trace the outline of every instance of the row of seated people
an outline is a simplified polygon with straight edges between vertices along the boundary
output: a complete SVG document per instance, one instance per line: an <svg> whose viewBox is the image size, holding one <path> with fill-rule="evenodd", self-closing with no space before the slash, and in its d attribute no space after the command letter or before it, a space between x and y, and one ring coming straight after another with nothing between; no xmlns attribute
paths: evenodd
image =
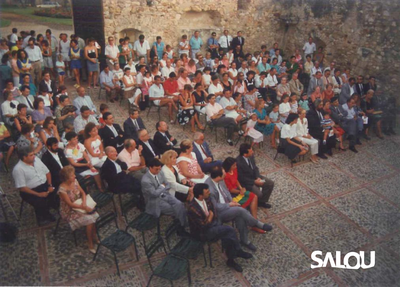
<svg viewBox="0 0 400 287"><path fill-rule="evenodd" d="M125 139L124 148L119 154L113 146L107 146L104 151L106 159L99 170L94 168L84 146L78 142L77 133L69 132L67 136L68 143L63 152L59 147L59 141L52 136L46 140L46 150L41 159L37 157L31 146L19 148L18 152L20 160L14 168L13 177L22 199L34 207L39 224L46 224L54 220L49 209L60 210L61 217L67 220L72 230L86 226L89 250L95 254L94 244L99 241L95 234L94 224L99 215L86 204L86 195L76 179L85 176L94 176L100 178L99 189L103 179L113 193L131 193L139 198L137 207L158 218L161 214L173 216L182 224L177 235L187 235L185 228L189 226L193 237L203 240L222 239L228 258L228 265L238 271L243 270L234 260L235 256L251 258L250 254L243 252L241 245L255 252L257 248L250 242L248 235L248 226L256 232L263 233L272 230L271 226L262 222L257 219L257 207L270 208L269 200L274 186L274 182L260 175L254 157L251 145L247 143L241 144L237 159L229 157L222 162L216 161L208 171L208 176L203 172L192 151L194 146L199 146L203 153L207 153L203 134L198 133L195 141L185 140L180 143L180 156L172 149L162 153L161 158L153 157L148 160L144 169L145 161L142 154L142 148L137 148L134 139ZM138 155L140 163L133 169L128 167L129 161L123 161L133 155ZM235 221L241 240L237 239L232 227L221 227L220 222L227 223ZM211 193L211 203L207 198ZM188 211L184 204L188 203ZM203 204L202 199L207 199Z"/></svg>

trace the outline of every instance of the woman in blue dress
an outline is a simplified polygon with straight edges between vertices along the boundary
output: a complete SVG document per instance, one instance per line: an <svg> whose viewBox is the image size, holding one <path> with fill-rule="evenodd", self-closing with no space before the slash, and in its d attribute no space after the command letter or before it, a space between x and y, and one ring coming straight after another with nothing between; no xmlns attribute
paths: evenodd
<svg viewBox="0 0 400 287"><path fill-rule="evenodd" d="M162 39L159 35L158 37L157 35L156 40L153 44L153 49L155 50L156 54L160 60L161 58L162 60L163 53L165 50L165 45L163 41L162 43Z"/></svg>
<svg viewBox="0 0 400 287"><path fill-rule="evenodd" d="M276 139L278 138L279 134L279 128L273 123L271 121L267 115L267 113L264 107L265 106L265 102L262 98L255 101L255 108L253 112L257 115L257 122L255 128L257 130L267 136L271 134L271 146L276 149Z"/></svg>
<svg viewBox="0 0 400 287"><path fill-rule="evenodd" d="M80 69L82 68L81 64L81 60L83 53L83 51L78 47L78 43L76 39L72 40L71 41L71 46L69 50L69 56L71 60L70 65L71 70L74 72L76 83L73 87L78 88L80 87Z"/></svg>

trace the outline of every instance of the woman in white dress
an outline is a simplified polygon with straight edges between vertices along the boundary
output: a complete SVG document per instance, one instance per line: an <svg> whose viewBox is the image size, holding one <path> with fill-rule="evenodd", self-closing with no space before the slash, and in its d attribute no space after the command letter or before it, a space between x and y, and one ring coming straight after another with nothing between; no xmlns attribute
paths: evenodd
<svg viewBox="0 0 400 287"><path fill-rule="evenodd" d="M307 144L310 148L311 156L310 160L314 163L318 163L318 156L317 158L318 150L318 140L314 139L309 133L308 126L308 122L306 116L307 111L303 108L299 108L299 118L297 122L296 133L298 138L303 142Z"/></svg>
<svg viewBox="0 0 400 287"><path fill-rule="evenodd" d="M283 95L285 96L282 96L281 102L279 106L279 111L281 122L285 124L286 122L286 120L289 114L292 113L291 108L289 101L289 96L287 95Z"/></svg>
<svg viewBox="0 0 400 287"><path fill-rule="evenodd" d="M186 139L181 142L180 146L181 152L179 158L177 159L177 163L180 173L187 178L192 185L199 183L204 183L208 177L208 176L204 174L197 160L196 156L194 152L192 152L193 148L192 141Z"/></svg>
<svg viewBox="0 0 400 287"><path fill-rule="evenodd" d="M78 174L84 177L87 176L93 176L97 186L100 191L104 193L104 191L99 173L92 164L84 146L78 140L78 135L74 132L68 132L65 137L68 142L64 150L65 155L69 162L75 169Z"/></svg>
<svg viewBox="0 0 400 287"><path fill-rule="evenodd" d="M255 129L255 125L257 124L258 118L256 114L254 113L252 114L251 114L250 118L247 122L246 131L245 136L249 136L249 137L253 138L252 147L253 145L254 144L258 144L263 141L263 134Z"/></svg>
<svg viewBox="0 0 400 287"><path fill-rule="evenodd" d="M95 124L93 123L88 123L85 127L84 132L85 142L84 140L84 145L88 154L88 156L92 165L98 168L101 168L107 158L107 157L104 152L104 148L100 137L98 134L98 130Z"/></svg>

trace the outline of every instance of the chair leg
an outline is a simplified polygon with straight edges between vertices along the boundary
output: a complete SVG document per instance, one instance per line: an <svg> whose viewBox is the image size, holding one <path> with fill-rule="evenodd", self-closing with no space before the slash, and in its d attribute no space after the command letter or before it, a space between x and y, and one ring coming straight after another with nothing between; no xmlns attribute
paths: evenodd
<svg viewBox="0 0 400 287"><path fill-rule="evenodd" d="M152 279L154 275L152 274L150 277L148 282L146 286L147 287L149 286Z"/></svg>
<svg viewBox="0 0 400 287"><path fill-rule="evenodd" d="M203 266L206 267L207 267L207 262L206 255L204 250L204 246L203 244L202 249L203 257L205 265Z"/></svg>
<svg viewBox="0 0 400 287"><path fill-rule="evenodd" d="M21 203L19 215L19 220L21 220L21 216L23 211L24 200L22 199L21 198Z"/></svg>
<svg viewBox="0 0 400 287"><path fill-rule="evenodd" d="M116 255L116 254L117 253L113 252L115 262L117 270L117 273L119 277L121 277L119 268L118 261Z"/></svg>
<svg viewBox="0 0 400 287"><path fill-rule="evenodd" d="M159 106L158 109L158 119L160 122L161 116L161 106Z"/></svg>
<svg viewBox="0 0 400 287"><path fill-rule="evenodd" d="M213 268L212 261L211 246L211 245L209 242L208 245L209 257L210 263L210 267Z"/></svg>
<svg viewBox="0 0 400 287"><path fill-rule="evenodd" d="M275 161L277 157L279 152L277 151L274 157L274 161Z"/></svg>
<svg viewBox="0 0 400 287"><path fill-rule="evenodd" d="M53 235L56 236L59 226L61 219L61 217L59 217L57 221L55 229Z"/></svg>
<svg viewBox="0 0 400 287"><path fill-rule="evenodd" d="M120 193L118 195L120 206L121 212L123 216L124 214L122 212L122 197Z"/></svg>
<svg viewBox="0 0 400 287"><path fill-rule="evenodd" d="M99 249L101 245L98 245L96 251L95 255L94 253L93 261L95 261L96 258L99 251Z"/></svg>
<svg viewBox="0 0 400 287"><path fill-rule="evenodd" d="M147 118L148 118L151 108L152 108L152 104L150 102L149 105L147 113Z"/></svg>
<svg viewBox="0 0 400 287"><path fill-rule="evenodd" d="M75 229L72 233L74 238L75 245L77 248L78 245L76 235L76 231Z"/></svg>
<svg viewBox="0 0 400 287"><path fill-rule="evenodd" d="M188 283L190 287L191 284L191 277L190 268L190 264L188 260L187 261L188 265L187 267L188 279Z"/></svg>

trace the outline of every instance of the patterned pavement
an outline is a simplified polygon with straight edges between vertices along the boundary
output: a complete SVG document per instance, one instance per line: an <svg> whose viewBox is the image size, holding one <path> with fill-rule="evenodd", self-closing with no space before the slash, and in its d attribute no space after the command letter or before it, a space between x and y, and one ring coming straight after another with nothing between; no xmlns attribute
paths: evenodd
<svg viewBox="0 0 400 287"><path fill-rule="evenodd" d="M271 198L273 208L269 210L259 209L259 218L273 225L275 230L263 236L250 231L250 239L259 249L249 261L238 260L244 270L242 274L234 272L225 265L226 258L221 252L220 246L212 245L214 268L204 267L203 257L190 261L193 286L398 286L400 277L400 135L381 140L375 137L369 142L363 141L363 145L358 147L359 153L334 151L334 156L315 165L307 159L291 168L286 156L280 154L274 162L275 151L270 148L269 140L265 139L264 146L256 150L256 160L261 172L275 181L275 188ZM122 278L117 277L112 255L108 250L102 249L96 261L92 263L92 254L87 250L85 233L83 229L77 231L78 247L75 246L71 232L65 223L61 224L57 235L53 236L55 226L37 227L32 207L25 205L18 237L15 243L0 246L1 264L0 285L74 285L97 286L145 286L151 273L146 259L140 234L130 230L137 240L140 260L136 261L133 247L118 254ZM341 251L342 255L351 251L376 251L376 267L365 270L350 270L331 268L311 269L311 253L316 250L327 252ZM220 132L216 143L214 131L206 130L206 138L216 158L223 159L228 156L237 156L238 147L229 147ZM0 182L15 210L19 212L20 198L13 185L11 174L2 172ZM115 103L109 103L110 109L120 125L128 115L127 108ZM184 129L177 125L170 125L170 133L180 141L192 136L188 127ZM141 114L150 133L154 135L157 116L154 108L147 119L145 111ZM154 278L151 286L162 286L169 283L165 280ZM92 93L92 98L99 107L98 92L96 88ZM188 281L184 278L175 282L176 286L186 286ZM163 253L159 253L154 260L158 262L164 257ZM166 110L162 109L161 119L167 119ZM164 228L170 219L163 217L162 221ZM128 216L132 217L138 212L134 209ZM11 213L7 208L9 218L15 223ZM76 93L71 89L68 93L74 97ZM119 224L124 225L123 219L119 217ZM14 155L12 159L13 166L17 159ZM104 91L101 98L104 102Z"/></svg>

